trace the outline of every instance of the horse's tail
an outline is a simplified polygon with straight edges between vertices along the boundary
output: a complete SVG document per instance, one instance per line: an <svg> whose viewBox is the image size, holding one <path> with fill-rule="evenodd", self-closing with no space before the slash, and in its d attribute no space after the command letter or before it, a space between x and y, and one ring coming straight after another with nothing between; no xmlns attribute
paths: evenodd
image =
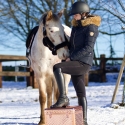
<svg viewBox="0 0 125 125"><path fill-rule="evenodd" d="M26 46L27 50L26 51L26 55L28 63L28 65L20 65L21 67L30 68L31 66L31 61L29 57L32 45L32 44L34 40L34 38L38 30L39 26L37 26L33 28L28 35L26 42Z"/></svg>
<svg viewBox="0 0 125 125"><path fill-rule="evenodd" d="M31 66L31 61L28 55L27 57L28 65L20 65L20 67L30 68Z"/></svg>

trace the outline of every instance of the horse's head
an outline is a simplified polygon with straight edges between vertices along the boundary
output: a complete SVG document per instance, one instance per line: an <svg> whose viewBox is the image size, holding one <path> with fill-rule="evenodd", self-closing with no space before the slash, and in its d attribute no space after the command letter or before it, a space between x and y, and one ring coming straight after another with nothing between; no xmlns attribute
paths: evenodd
<svg viewBox="0 0 125 125"><path fill-rule="evenodd" d="M54 14L51 10L49 11L48 11L46 16L45 17L43 21L44 25L44 29L46 30L46 35L53 44L55 46L59 45L60 44L65 42L66 40L64 29L64 28L61 23L60 19L61 15L62 17L63 11L62 9L58 14ZM57 52L56 50L57 54L60 59L66 59L69 55L69 51L67 46L65 44L64 46L58 49L57 48Z"/></svg>

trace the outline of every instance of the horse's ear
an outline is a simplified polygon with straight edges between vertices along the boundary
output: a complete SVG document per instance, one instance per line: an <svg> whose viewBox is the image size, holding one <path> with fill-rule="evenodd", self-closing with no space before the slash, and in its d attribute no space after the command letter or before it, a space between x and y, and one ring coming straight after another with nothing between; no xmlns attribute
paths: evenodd
<svg viewBox="0 0 125 125"><path fill-rule="evenodd" d="M59 18L60 17L63 15L64 11L65 8L61 10L58 14Z"/></svg>
<svg viewBox="0 0 125 125"><path fill-rule="evenodd" d="M47 14L46 21L53 19L52 18L52 14L53 16L52 10L48 11Z"/></svg>

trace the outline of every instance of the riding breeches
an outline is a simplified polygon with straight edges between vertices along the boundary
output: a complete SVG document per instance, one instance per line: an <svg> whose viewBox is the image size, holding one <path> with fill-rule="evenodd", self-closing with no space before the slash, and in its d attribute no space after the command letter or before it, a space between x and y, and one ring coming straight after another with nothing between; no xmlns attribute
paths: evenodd
<svg viewBox="0 0 125 125"><path fill-rule="evenodd" d="M82 63L78 61L65 61L67 62L62 62L54 65L53 70L55 70L59 68L61 68L61 72L64 73L69 74L71 75L71 79L77 95L79 97L86 97L85 85L83 79L84 81L84 74L88 72L89 72L91 66L87 64Z"/></svg>

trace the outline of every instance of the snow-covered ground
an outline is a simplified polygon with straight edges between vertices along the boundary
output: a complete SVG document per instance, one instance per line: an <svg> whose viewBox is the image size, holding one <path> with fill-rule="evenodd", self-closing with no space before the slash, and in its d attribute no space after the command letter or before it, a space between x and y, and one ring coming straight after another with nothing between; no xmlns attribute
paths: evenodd
<svg viewBox="0 0 125 125"><path fill-rule="evenodd" d="M4 82L3 80L3 87L0 91L0 125L36 125L39 121L40 110L38 98L38 89L32 89L32 87L26 87L26 83L24 82ZM108 82L104 83L96 83L90 82L88 87L87 85L86 90L88 102L88 125L125 125L125 107L122 107L118 106L117 108L113 108L111 104L111 101L115 86L117 78L117 74L108 74L107 76ZM73 105L77 105L77 100L76 95L74 89L72 85L69 86L69 91L68 95L70 99L70 104ZM122 98L123 82L121 82L118 91L117 96L115 101L115 105L122 101Z"/></svg>

